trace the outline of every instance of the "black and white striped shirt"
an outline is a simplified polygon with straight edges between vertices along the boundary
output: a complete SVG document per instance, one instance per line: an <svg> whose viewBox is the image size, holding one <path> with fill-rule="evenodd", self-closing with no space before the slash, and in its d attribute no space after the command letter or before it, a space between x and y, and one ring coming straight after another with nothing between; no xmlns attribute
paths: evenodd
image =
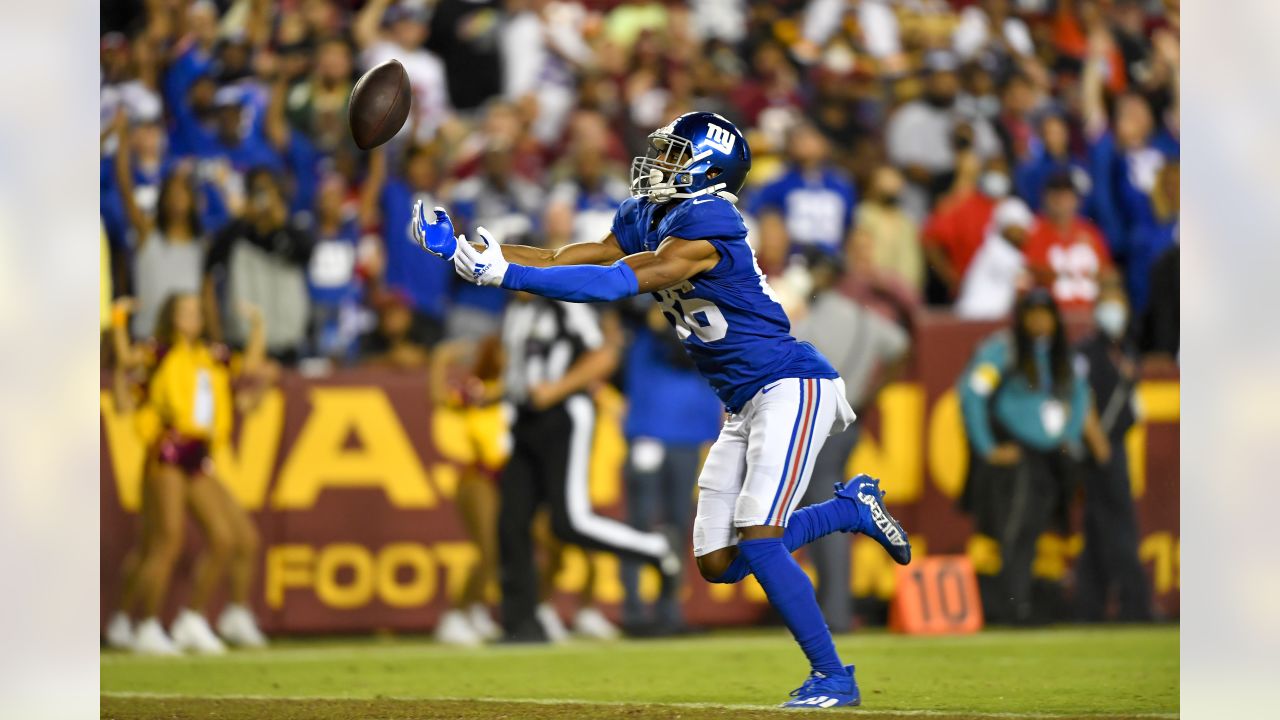
<svg viewBox="0 0 1280 720"><path fill-rule="evenodd" d="M525 404L531 387L559 380L583 353L600 348L604 341L597 311L591 305L556 301L533 296L513 300L508 306L503 320L502 339L506 357L504 380L507 399L518 405Z"/></svg>

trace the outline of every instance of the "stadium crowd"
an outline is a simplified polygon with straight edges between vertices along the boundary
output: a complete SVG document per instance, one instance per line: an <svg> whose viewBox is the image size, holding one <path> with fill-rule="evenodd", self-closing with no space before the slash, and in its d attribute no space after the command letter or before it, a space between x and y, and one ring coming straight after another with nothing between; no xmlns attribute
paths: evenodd
<svg viewBox="0 0 1280 720"><path fill-rule="evenodd" d="M1007 318L1031 286L1044 288L1054 313L1117 326L1129 349L1155 363L1176 363L1178 296L1178 0L843 0L632 2L609 0L135 0L103 5L101 47L101 206L105 329L112 323L110 297L130 297L132 338L150 338L171 295L197 295L209 338L242 349L259 333L272 364L312 371L369 363L428 370L441 343L482 341L499 333L506 294L464 283L409 239L409 213L416 199L448 208L458 229L472 237L481 224L503 242L550 246L600 238L629 189L628 162L645 148L647 133L692 109L717 111L746 131L755 157L741 203L761 264L798 327L820 346L844 338L878 348L840 368L865 404L908 352L912 318L925 307L985 321ZM391 57L405 64L414 90L410 120L392 142L369 153L357 150L347 129L346 103L361 72ZM624 313L635 356L669 354L644 308ZM670 442L694 447L710 438L699 427ZM996 466L1009 458L1004 443L983 436ZM696 467L696 453L678 453L673 461Z"/></svg>

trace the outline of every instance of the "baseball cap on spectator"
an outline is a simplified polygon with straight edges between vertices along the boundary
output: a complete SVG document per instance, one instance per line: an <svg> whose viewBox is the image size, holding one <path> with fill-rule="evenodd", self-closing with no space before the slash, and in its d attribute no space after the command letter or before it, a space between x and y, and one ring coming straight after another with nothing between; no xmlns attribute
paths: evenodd
<svg viewBox="0 0 1280 720"><path fill-rule="evenodd" d="M163 104L159 96L153 93L131 93L126 96L125 102L129 117L131 123L141 125L158 123L162 121L163 113Z"/></svg>
<svg viewBox="0 0 1280 720"><path fill-rule="evenodd" d="M1014 197L1003 199L997 206L993 214L993 224L999 232L1010 228L1020 228L1024 230L1029 230L1035 221L1034 215L1028 207L1021 199Z"/></svg>

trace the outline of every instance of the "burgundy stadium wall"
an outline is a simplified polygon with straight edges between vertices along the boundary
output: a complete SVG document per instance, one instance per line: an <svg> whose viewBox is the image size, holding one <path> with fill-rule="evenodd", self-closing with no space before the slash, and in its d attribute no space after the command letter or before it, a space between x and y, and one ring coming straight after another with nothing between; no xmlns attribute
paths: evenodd
<svg viewBox="0 0 1280 720"><path fill-rule="evenodd" d="M214 460L234 494L251 510L262 533L263 551L253 600L265 631L276 633L420 631L431 629L474 558L450 503L459 471L448 459L448 435L431 413L424 373L355 369L317 380L288 373L253 413L238 423L234 449ZM975 345L995 327L926 314L917 318L913 366L905 378L887 388L864 420L864 434L849 466L882 477L891 509L910 531L918 553L970 553L979 565L989 546L973 537L969 520L955 508L968 460L954 384ZM1144 565L1151 579L1158 614L1167 618L1178 615L1179 487L1178 378L1145 377L1138 390L1146 418L1128 437ZM116 608L121 585L120 568L138 533L138 502L144 451L104 389L101 400L101 612L104 619ZM767 609L761 589L751 581L734 586L706 584L690 569L686 598L687 618L698 625L741 624L761 621ZM620 435L621 400L614 392L600 397L602 422L593 459L591 498L600 512L619 516L625 446ZM615 557L574 551L557 581L565 603L587 583L587 562L595 565L595 596L612 612L622 597ZM854 544L852 589L858 596L893 596L893 565L878 547L861 537ZM1045 576L1069 578L1070 562L1082 544L1078 532L1068 537L1045 536L1041 541L1035 571ZM199 538L191 527L189 545L176 572L168 612L182 604ZM657 577L645 576L641 590L656 594Z"/></svg>

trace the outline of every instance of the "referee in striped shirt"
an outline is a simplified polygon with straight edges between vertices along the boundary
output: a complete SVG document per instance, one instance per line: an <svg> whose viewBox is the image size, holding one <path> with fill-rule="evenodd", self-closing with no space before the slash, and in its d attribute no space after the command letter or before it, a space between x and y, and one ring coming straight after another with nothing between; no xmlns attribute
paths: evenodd
<svg viewBox="0 0 1280 720"><path fill-rule="evenodd" d="M592 511L588 491L588 476L596 416L590 388L611 376L619 361L616 343L607 342L596 310L591 305L554 301L520 292L506 310L502 332L505 361L504 385L507 398L517 409L512 429L512 454L500 477L499 549L503 623L507 641L537 641L546 639L535 617L539 588L533 555L532 523L536 510L544 503L549 507L553 531L563 542L589 549L603 550L654 564L662 572L665 582L675 581L681 570L681 559L665 534L642 531Z"/></svg>

